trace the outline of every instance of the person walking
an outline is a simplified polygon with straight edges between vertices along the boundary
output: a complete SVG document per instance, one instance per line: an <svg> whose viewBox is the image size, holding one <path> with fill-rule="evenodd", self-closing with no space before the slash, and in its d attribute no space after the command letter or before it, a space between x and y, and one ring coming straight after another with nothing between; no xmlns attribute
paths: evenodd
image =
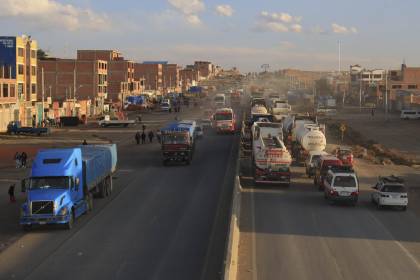
<svg viewBox="0 0 420 280"><path fill-rule="evenodd" d="M371 114L372 118L374 118L375 112L375 108L372 108L371 110Z"/></svg>
<svg viewBox="0 0 420 280"><path fill-rule="evenodd" d="M140 132L136 132L135 136L135 140L138 146L140 143L140 141L141 137Z"/></svg>
<svg viewBox="0 0 420 280"><path fill-rule="evenodd" d="M142 144L145 144L146 142L146 135L144 129L141 135Z"/></svg>
<svg viewBox="0 0 420 280"><path fill-rule="evenodd" d="M27 152L22 152L21 157L21 166L22 168L26 168L27 166L27 157L28 157L26 153Z"/></svg>
<svg viewBox="0 0 420 280"><path fill-rule="evenodd" d="M84 139L82 145L88 145L87 141L85 140L87 139Z"/></svg>
<svg viewBox="0 0 420 280"><path fill-rule="evenodd" d="M154 134L152 130L150 130L148 134L149 142L152 143L153 143Z"/></svg>
<svg viewBox="0 0 420 280"><path fill-rule="evenodd" d="M21 164L21 155L17 152L16 152L14 157L15 161L15 165L16 169L20 168Z"/></svg>
<svg viewBox="0 0 420 280"><path fill-rule="evenodd" d="M156 132L156 136L158 143L161 143L161 131L158 129Z"/></svg>
<svg viewBox="0 0 420 280"><path fill-rule="evenodd" d="M146 125L143 124L142 127L143 133L146 129Z"/></svg>
<svg viewBox="0 0 420 280"><path fill-rule="evenodd" d="M16 202L15 193L14 195L15 189L15 184L13 184L9 187L8 191L9 199L10 199L10 203L14 203Z"/></svg>

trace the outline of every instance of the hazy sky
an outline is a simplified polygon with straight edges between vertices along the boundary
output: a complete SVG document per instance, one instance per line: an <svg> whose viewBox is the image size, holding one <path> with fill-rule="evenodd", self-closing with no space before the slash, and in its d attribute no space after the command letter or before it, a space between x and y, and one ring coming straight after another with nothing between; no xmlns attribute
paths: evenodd
<svg viewBox="0 0 420 280"><path fill-rule="evenodd" d="M136 61L151 60L166 60L183 65L188 64L195 60L210 60L224 67L238 66L242 71L259 71L261 65L267 63L274 69L291 67L295 68L329 70L338 69L338 40L342 46L342 68L347 69L349 65L357 63L370 68L380 67L395 68L405 59L408 65L420 66L420 27L418 16L420 1L416 0L235 0L76 0L0 0L0 24L3 35L14 35L27 34L38 40L40 47L59 57L76 57L76 49L116 49L122 51L125 57Z"/></svg>

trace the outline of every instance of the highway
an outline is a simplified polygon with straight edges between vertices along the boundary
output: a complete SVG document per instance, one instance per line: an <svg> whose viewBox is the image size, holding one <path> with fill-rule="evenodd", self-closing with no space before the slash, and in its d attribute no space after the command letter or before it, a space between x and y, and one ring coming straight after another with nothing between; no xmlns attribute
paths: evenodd
<svg viewBox="0 0 420 280"><path fill-rule="evenodd" d="M407 212L397 211L391 209L379 210L370 202L369 188L381 172L390 167L374 166L358 161L356 168L362 185L361 189L362 193L358 205L354 207L343 205L329 205L324 199L322 193L313 187L312 180L306 177L302 167L293 167L293 181L290 188L260 186L256 187L248 180L242 180L243 187L241 209L239 260L239 269L237 279L243 280L298 279L324 280L333 279L393 280L397 279L412 280L420 279L420 219L417 213L409 209ZM419 176L414 174L403 174L407 176ZM413 204L419 202L412 200Z"/></svg>
<svg viewBox="0 0 420 280"><path fill-rule="evenodd" d="M119 169L115 176L115 191L110 199L94 200L95 208L93 212L77 221L75 228L70 231L53 228L36 229L25 235L0 255L0 279L205 279L219 279L223 266L228 219L234 175L238 140L238 136L228 135L217 135L211 132L198 142L191 166L175 166L163 167L158 144L132 145L133 132L124 135L118 134L119 150ZM116 133L109 133L108 137L112 139Z"/></svg>

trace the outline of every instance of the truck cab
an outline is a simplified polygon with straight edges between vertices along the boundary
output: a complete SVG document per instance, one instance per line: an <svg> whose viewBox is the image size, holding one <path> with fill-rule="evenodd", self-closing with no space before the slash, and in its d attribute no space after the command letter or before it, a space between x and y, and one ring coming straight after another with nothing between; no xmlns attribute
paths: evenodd
<svg viewBox="0 0 420 280"><path fill-rule="evenodd" d="M214 127L218 133L234 133L235 131L236 124L235 115L232 109L230 108L221 108L223 109L218 109L213 116L214 123Z"/></svg>
<svg viewBox="0 0 420 280"><path fill-rule="evenodd" d="M71 148L69 149L59 149L41 150L37 155L33 163L31 177L25 181L27 189L27 198L21 209L21 215L20 224L26 229L35 224L41 225L48 224L63 224L71 228L74 219L84 213L88 206L84 194L84 187L81 148Z"/></svg>

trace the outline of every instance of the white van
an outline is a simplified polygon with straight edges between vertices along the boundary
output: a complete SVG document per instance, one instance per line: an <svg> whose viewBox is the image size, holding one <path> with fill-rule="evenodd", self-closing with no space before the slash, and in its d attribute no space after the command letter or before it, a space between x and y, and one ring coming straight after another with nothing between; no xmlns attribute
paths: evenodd
<svg viewBox="0 0 420 280"><path fill-rule="evenodd" d="M225 107L226 103L226 98L224 94L216 94L214 99L214 103L216 107L220 108Z"/></svg>
<svg viewBox="0 0 420 280"><path fill-rule="evenodd" d="M416 110L402 110L401 113L400 118L405 120L414 119L420 119L420 111Z"/></svg>

